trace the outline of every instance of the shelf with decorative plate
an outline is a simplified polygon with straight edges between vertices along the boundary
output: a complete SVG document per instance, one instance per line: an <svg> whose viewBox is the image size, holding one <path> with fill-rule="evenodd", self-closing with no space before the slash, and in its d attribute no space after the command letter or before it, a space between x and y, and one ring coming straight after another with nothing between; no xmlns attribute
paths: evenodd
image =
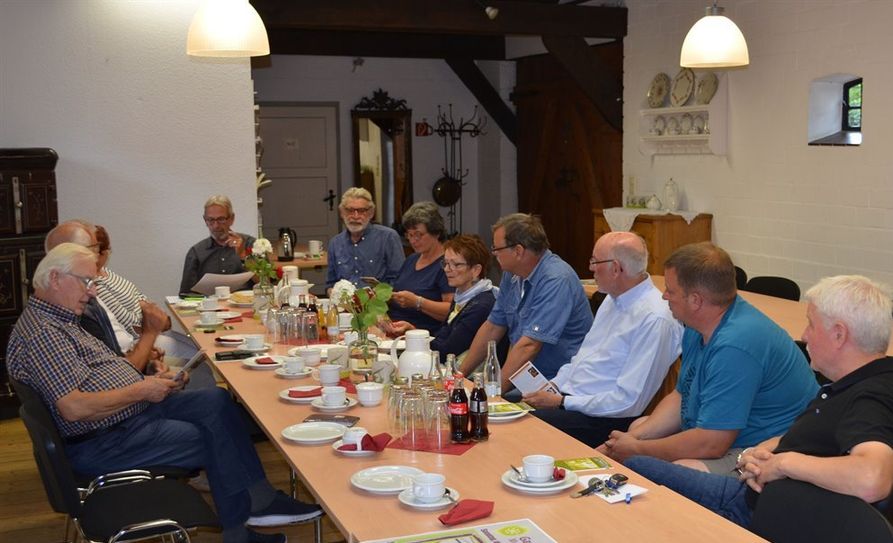
<svg viewBox="0 0 893 543"><path fill-rule="evenodd" d="M676 107L647 108L639 110L639 149L645 155L666 154L704 154L725 155L727 148L727 136L728 80L726 74L719 74L716 92L708 104L685 105Z"/></svg>

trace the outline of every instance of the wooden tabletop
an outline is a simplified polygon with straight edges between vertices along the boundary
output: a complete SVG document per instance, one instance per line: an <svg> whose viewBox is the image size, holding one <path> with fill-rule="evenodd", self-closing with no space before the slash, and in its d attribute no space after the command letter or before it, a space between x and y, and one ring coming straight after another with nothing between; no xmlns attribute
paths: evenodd
<svg viewBox="0 0 893 543"><path fill-rule="evenodd" d="M801 301L796 301L739 290L738 294L788 332L791 337L796 340L801 339L802 334L807 325L806 311L808 303ZM651 275L652 280L657 288L663 292L665 285L663 276L657 275ZM584 282L583 287L587 295L591 297L593 293L597 291L597 285ZM893 355L893 343L887 351L887 355Z"/></svg>
<svg viewBox="0 0 893 543"><path fill-rule="evenodd" d="M490 441L477 444L461 456L391 449L370 457L345 457L335 452L330 443L312 446L299 445L284 440L280 435L283 428L300 422L314 411L309 405L286 403L278 398L279 392L292 386L318 383L311 377L299 380L285 380L268 371L251 370L236 362L216 362L216 367L235 394L239 397L348 541L361 541L445 529L436 518L445 511L418 511L401 504L394 495L374 495L352 487L349 481L351 475L364 468L383 465L408 465L446 475L448 486L457 490L461 497L495 501L494 514L471 524L530 518L559 542L590 542L602 534L619 541L740 542L763 541L758 537L665 488L658 486L615 463L615 469L629 475L632 483L648 488L647 493L634 499L631 504L610 504L596 497L569 499L570 490L547 496L528 495L504 487L499 478L512 464L519 465L523 456L534 453L548 454L560 459L594 455L593 449L529 415L513 422L490 425ZM171 309L198 345L210 354L224 349L215 346L213 340L220 334L260 332L262 328L258 322L248 318L234 325L235 329L207 334L194 331L195 315L181 315ZM358 405L345 413L360 417L359 424L375 434L388 430L385 406L363 407ZM272 354L285 354L287 346L275 345Z"/></svg>

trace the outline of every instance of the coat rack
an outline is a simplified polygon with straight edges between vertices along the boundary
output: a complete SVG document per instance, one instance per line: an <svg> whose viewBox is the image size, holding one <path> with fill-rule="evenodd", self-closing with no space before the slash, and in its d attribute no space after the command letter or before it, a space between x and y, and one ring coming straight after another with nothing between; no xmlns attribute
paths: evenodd
<svg viewBox="0 0 893 543"><path fill-rule="evenodd" d="M448 214L449 220L450 236L454 235L462 230L462 219L461 188L464 184L463 179L468 175L469 170L463 167L462 144L463 135L474 137L485 134L484 129L487 123L487 118L479 114L478 106L474 107L472 116L467 120L460 117L457 122L453 115L452 104L448 104L448 111L445 115L440 105L438 107L436 133L444 139L444 148L445 164L442 170L444 177L435 182L433 189L434 200L439 205L451 208ZM459 208L457 213L457 203Z"/></svg>

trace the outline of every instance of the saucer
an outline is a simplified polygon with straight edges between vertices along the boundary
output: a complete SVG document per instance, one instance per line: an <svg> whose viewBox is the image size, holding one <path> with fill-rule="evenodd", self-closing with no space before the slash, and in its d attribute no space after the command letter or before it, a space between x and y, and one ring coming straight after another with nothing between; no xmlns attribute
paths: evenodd
<svg viewBox="0 0 893 543"><path fill-rule="evenodd" d="M353 450L338 450L343 444L343 440L338 440L332 444L332 448L334 449L336 453L346 456L353 457L361 457L374 455L378 451L360 450L361 451Z"/></svg>
<svg viewBox="0 0 893 543"><path fill-rule="evenodd" d="M403 491L398 495L398 500L402 503L408 506L419 509L428 510L438 509L455 504L460 498L460 494L454 489L450 487L446 487L453 499L452 501L445 496L434 502L424 502L420 501L415 497L411 487Z"/></svg>
<svg viewBox="0 0 893 543"><path fill-rule="evenodd" d="M310 375L313 369L307 367L303 368L300 372L296 373L289 373L286 371L286 367L282 366L282 367L277 368L275 372L277 376L286 379L301 379L306 377Z"/></svg>
<svg viewBox="0 0 893 543"><path fill-rule="evenodd" d="M263 347L257 347L253 348L246 345L242 345L242 350L251 352L260 353L270 350L272 347L272 345L266 342Z"/></svg>
<svg viewBox="0 0 893 543"><path fill-rule="evenodd" d="M337 423L325 422L310 422L308 423L302 423L287 427L282 430L281 434L284 439L301 444L319 444L341 438L346 430L345 426Z"/></svg>
<svg viewBox="0 0 893 543"><path fill-rule="evenodd" d="M208 323L200 321L196 321L195 326L198 328L212 328L224 324L224 320L218 317L215 321Z"/></svg>
<svg viewBox="0 0 893 543"><path fill-rule="evenodd" d="M519 481L517 473L510 469L502 474L501 480L504 485L519 491L532 494L551 494L560 492L570 488L577 484L579 478L573 471L567 470L564 479L556 481L549 481L542 483L531 483L527 482L523 483Z"/></svg>
<svg viewBox="0 0 893 543"><path fill-rule="evenodd" d="M230 311L218 311L217 315L218 318L226 320L227 319L241 318L242 314L238 312Z"/></svg>
<svg viewBox="0 0 893 543"><path fill-rule="evenodd" d="M299 404L310 404L315 400L320 399L320 395L307 397L295 398L289 396L289 390L309 391L311 390L321 388L318 386L296 386L280 391L279 398L287 402Z"/></svg>
<svg viewBox="0 0 893 543"><path fill-rule="evenodd" d="M196 309L200 306L200 302L196 301L190 301L184 300L177 303L176 306L177 309L185 310L190 309Z"/></svg>
<svg viewBox="0 0 893 543"><path fill-rule="evenodd" d="M336 412L346 410L358 404L356 399L349 397L346 399L344 404L333 406L328 406L323 403L321 397L315 399L311 402L311 406L321 411L332 412Z"/></svg>
<svg viewBox="0 0 893 543"><path fill-rule="evenodd" d="M498 423L509 422L524 417L529 412L525 411L517 411L519 412L499 413L489 413L488 420L491 423Z"/></svg>
<svg viewBox="0 0 893 543"><path fill-rule="evenodd" d="M255 360L259 357L251 357L243 360L242 363L246 368L257 370L273 370L283 366L284 364L284 356L270 356L275 362L275 364L258 364Z"/></svg>
<svg viewBox="0 0 893 543"><path fill-rule="evenodd" d="M387 465L367 468L353 474L349 480L354 487L376 494L396 494L412 487L412 478L423 473L421 469L409 466L399 465Z"/></svg>
<svg viewBox="0 0 893 543"><path fill-rule="evenodd" d="M237 347L245 343L244 337L241 335L223 335L215 339L215 344L219 346L230 347Z"/></svg>

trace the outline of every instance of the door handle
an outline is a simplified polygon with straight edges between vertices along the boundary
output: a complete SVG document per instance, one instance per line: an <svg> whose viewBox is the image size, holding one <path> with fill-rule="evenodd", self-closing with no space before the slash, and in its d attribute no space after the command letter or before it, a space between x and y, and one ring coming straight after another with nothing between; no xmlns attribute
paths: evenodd
<svg viewBox="0 0 893 543"><path fill-rule="evenodd" d="M336 198L336 196L333 190L329 188L328 194L329 195L321 200L327 203L328 201L329 211L332 211L334 208L334 202Z"/></svg>

